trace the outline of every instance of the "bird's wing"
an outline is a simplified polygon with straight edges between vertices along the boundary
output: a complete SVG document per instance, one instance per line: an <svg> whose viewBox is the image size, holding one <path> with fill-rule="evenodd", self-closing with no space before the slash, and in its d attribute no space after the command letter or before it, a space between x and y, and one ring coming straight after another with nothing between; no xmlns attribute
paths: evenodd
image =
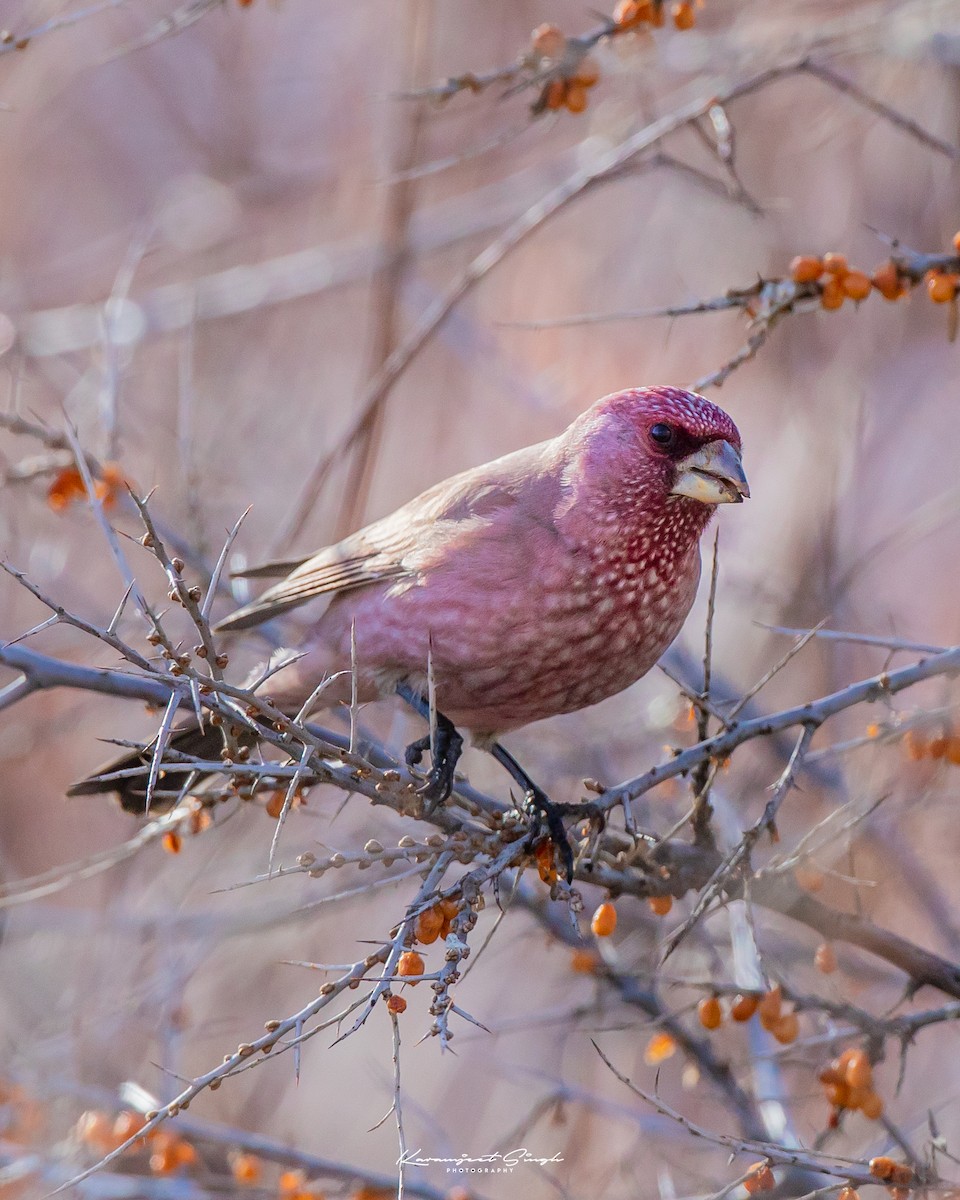
<svg viewBox="0 0 960 1200"><path fill-rule="evenodd" d="M340 593L394 578L416 575L437 545L460 528L487 521L507 507L530 502L538 493L538 477L544 476L545 459L552 463L552 455L542 453L551 442L526 448L439 483L393 513L299 563L289 575L218 624L217 631L238 630L254 626L323 595ZM288 563L277 563L243 572L252 577L272 575Z"/></svg>

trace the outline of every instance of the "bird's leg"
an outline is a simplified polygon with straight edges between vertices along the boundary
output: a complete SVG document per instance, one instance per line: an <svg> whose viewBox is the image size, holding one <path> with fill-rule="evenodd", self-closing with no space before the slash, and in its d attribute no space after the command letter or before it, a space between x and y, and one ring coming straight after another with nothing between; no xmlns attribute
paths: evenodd
<svg viewBox="0 0 960 1200"><path fill-rule="evenodd" d="M564 817L591 818L603 821L604 815L599 806L591 803L573 804L555 803L537 786L513 756L500 743L494 742L490 748L490 753L508 772L524 791L527 809L534 818L533 838L538 835L541 822L545 821L549 835L560 854L568 884L573 882L574 860L572 848L563 821Z"/></svg>
<svg viewBox="0 0 960 1200"><path fill-rule="evenodd" d="M429 812L449 797L453 787L455 768L462 752L463 740L453 724L443 713L436 711L436 734L433 746L429 734L411 743L405 750L405 761L410 768L421 762L425 750L432 750L432 763L425 782L418 790L427 802ZM426 720L430 721L430 707L426 697L405 683L397 685L397 694Z"/></svg>

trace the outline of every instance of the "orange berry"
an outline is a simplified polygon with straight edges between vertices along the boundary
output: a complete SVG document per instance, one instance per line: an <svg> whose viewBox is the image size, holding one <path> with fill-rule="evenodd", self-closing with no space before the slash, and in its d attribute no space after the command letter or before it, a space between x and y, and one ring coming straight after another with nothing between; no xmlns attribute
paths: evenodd
<svg viewBox="0 0 960 1200"><path fill-rule="evenodd" d="M232 1175L236 1182L246 1184L254 1184L261 1178L261 1164L258 1158L252 1154L238 1153L232 1157L231 1166Z"/></svg>
<svg viewBox="0 0 960 1200"><path fill-rule="evenodd" d="M396 995L392 995L387 998L386 1005L387 1010L392 1014L402 1014L407 1008L407 1000L401 996Z"/></svg>
<svg viewBox="0 0 960 1200"><path fill-rule="evenodd" d="M538 842L534 849L534 857L541 880L545 883L552 884L557 881L558 875L555 864L554 847L552 842L548 837Z"/></svg>
<svg viewBox="0 0 960 1200"><path fill-rule="evenodd" d="M438 904L421 913L418 917L415 924L415 936L422 944L431 944L436 941L440 933L445 918Z"/></svg>
<svg viewBox="0 0 960 1200"><path fill-rule="evenodd" d="M55 512L63 511L76 500L86 495L86 489L81 474L75 466L70 466L63 469L54 479L48 488L47 497L48 506Z"/></svg>
<svg viewBox="0 0 960 1200"><path fill-rule="evenodd" d="M828 974L836 972L838 964L835 950L832 944L828 942L823 942L817 947L814 957L814 963L816 967L821 973Z"/></svg>
<svg viewBox="0 0 960 1200"><path fill-rule="evenodd" d="M575 81L579 83L585 88L590 88L594 86L599 82L600 76L600 71L595 59L588 55L583 58L577 66Z"/></svg>
<svg viewBox="0 0 960 1200"><path fill-rule="evenodd" d="M826 310L836 310L842 306L844 299L844 292L842 282L836 274L832 274L822 286L821 297L821 306Z"/></svg>
<svg viewBox="0 0 960 1200"><path fill-rule="evenodd" d="M818 1077L819 1081L825 1085L837 1084L843 1082L843 1074L836 1059L833 1062L819 1072Z"/></svg>
<svg viewBox="0 0 960 1200"><path fill-rule="evenodd" d="M914 761L920 761L928 754L928 744L923 734L916 730L908 730L905 734L903 740L903 746L909 758Z"/></svg>
<svg viewBox="0 0 960 1200"><path fill-rule="evenodd" d="M681 2L674 4L671 13L675 27L679 30L688 30L694 27L696 19L693 4L686 0L681 0Z"/></svg>
<svg viewBox="0 0 960 1200"><path fill-rule="evenodd" d="M672 1036L665 1032L660 1032L653 1035L645 1048L644 1060L647 1065L657 1065L669 1058L676 1052L676 1043Z"/></svg>
<svg viewBox="0 0 960 1200"><path fill-rule="evenodd" d="M283 809L285 798L285 792L277 790L272 793L265 806L265 811L268 816L274 820L278 820Z"/></svg>
<svg viewBox="0 0 960 1200"><path fill-rule="evenodd" d="M863 1049L854 1049L846 1060L844 1071L844 1079L851 1088L868 1088L872 1082L872 1069L869 1058Z"/></svg>
<svg viewBox="0 0 960 1200"><path fill-rule="evenodd" d="M894 301L904 294L904 288L899 275L898 269L891 259L876 268L872 277L872 284L886 300Z"/></svg>
<svg viewBox="0 0 960 1200"><path fill-rule="evenodd" d="M665 916L671 911L673 904L673 896L669 895L664 895L648 897L647 902L650 909L656 916Z"/></svg>
<svg viewBox="0 0 960 1200"><path fill-rule="evenodd" d="M847 297L855 301L862 301L868 297L871 291L872 285L870 278L863 272L858 270L851 270L842 278L843 289Z"/></svg>
<svg viewBox="0 0 960 1200"><path fill-rule="evenodd" d="M929 298L935 303L946 303L952 301L956 295L957 285L957 277L953 275L944 273L931 274L927 279L927 290Z"/></svg>
<svg viewBox="0 0 960 1200"><path fill-rule="evenodd" d="M875 738L879 736L881 732L881 727L875 723L871 723L866 726L865 733L866 737L871 738Z"/></svg>
<svg viewBox="0 0 960 1200"><path fill-rule="evenodd" d="M744 1188L750 1195L771 1190L775 1187L775 1178L768 1164L760 1162L752 1165L750 1169L751 1174L744 1180Z"/></svg>
<svg viewBox="0 0 960 1200"><path fill-rule="evenodd" d="M778 983L760 999L758 1005L759 1018L762 1026L771 1032L781 1017L782 1001L782 989Z"/></svg>
<svg viewBox="0 0 960 1200"><path fill-rule="evenodd" d="M587 949L578 948L574 950L571 958L571 969L577 973L592 974L596 969L599 964L599 960L595 952Z"/></svg>
<svg viewBox="0 0 960 1200"><path fill-rule="evenodd" d="M198 1154L196 1149L192 1143L182 1139L176 1139L174 1147L174 1151L178 1166L187 1167L195 1165L198 1160Z"/></svg>
<svg viewBox="0 0 960 1200"><path fill-rule="evenodd" d="M796 1040L799 1033L799 1019L796 1012L791 1012L783 1015L770 1031L778 1042L785 1045L790 1044Z"/></svg>
<svg viewBox="0 0 960 1200"><path fill-rule="evenodd" d="M960 734L952 733L947 737L946 752L946 757L949 762L954 765L960 765Z"/></svg>
<svg viewBox="0 0 960 1200"><path fill-rule="evenodd" d="M860 1107L862 1114L867 1118L871 1120L875 1120L879 1119L883 1112L884 1107L883 1102L878 1094L872 1091L868 1093Z"/></svg>
<svg viewBox="0 0 960 1200"><path fill-rule="evenodd" d="M76 1123L75 1130L77 1137L85 1144L94 1149L106 1152L113 1149L117 1144L113 1132L113 1124L107 1114L98 1110L91 1110L83 1113Z"/></svg>
<svg viewBox="0 0 960 1200"><path fill-rule="evenodd" d="M149 1160L149 1168L152 1173L159 1175L169 1174L177 1170L179 1164L175 1140L169 1137L155 1140Z"/></svg>
<svg viewBox="0 0 960 1200"><path fill-rule="evenodd" d="M868 1167L871 1175L875 1178L883 1182L887 1182L892 1180L896 1171L898 1164L891 1158L887 1156L879 1156L870 1160Z"/></svg>
<svg viewBox="0 0 960 1200"><path fill-rule="evenodd" d="M608 937L614 932L617 922L617 914L614 905L608 901L600 904L594 913L591 922L591 930L596 937Z"/></svg>
<svg viewBox="0 0 960 1200"><path fill-rule="evenodd" d="M637 0L620 0L613 13L613 20L620 29L629 29L650 20L650 5Z"/></svg>
<svg viewBox="0 0 960 1200"><path fill-rule="evenodd" d="M791 278L797 283L804 283L815 282L823 272L823 264L820 258L811 256L797 255L790 263Z"/></svg>
<svg viewBox="0 0 960 1200"><path fill-rule="evenodd" d="M699 1002L697 1011L700 1023L705 1029L712 1030L717 1029L722 1023L723 1017L721 1005L717 997L711 996L703 999Z"/></svg>
<svg viewBox="0 0 960 1200"><path fill-rule="evenodd" d="M843 1082L827 1084L825 1090L828 1102L837 1108L844 1108L848 1106L849 1100L849 1087Z"/></svg>
<svg viewBox="0 0 960 1200"><path fill-rule="evenodd" d="M280 1176L278 1182L278 1190L281 1195L288 1195L292 1193L298 1193L302 1191L306 1180L306 1176L304 1172L300 1170L289 1170L283 1172Z"/></svg>
<svg viewBox="0 0 960 1200"><path fill-rule="evenodd" d="M578 114L584 111L588 103L587 88L576 79L574 79L569 82L566 93L565 104L568 110L572 113Z"/></svg>
<svg viewBox="0 0 960 1200"><path fill-rule="evenodd" d="M424 972L424 960L420 954L414 951L409 950L402 953L399 960L397 968L397 975L401 977L416 976L421 976Z"/></svg>
<svg viewBox="0 0 960 1200"><path fill-rule="evenodd" d="M891 1181L897 1185L909 1185L913 1180L913 1170L909 1165L901 1163L895 1163L893 1175Z"/></svg>
<svg viewBox="0 0 960 1200"><path fill-rule="evenodd" d="M754 994L741 994L736 997L731 1009L730 1015L734 1021L741 1023L750 1020L757 1010L760 998Z"/></svg>
<svg viewBox="0 0 960 1200"><path fill-rule="evenodd" d="M179 834L174 831L169 831L163 835L162 842L163 849L169 853L176 854L180 852L182 845L182 840Z"/></svg>
<svg viewBox="0 0 960 1200"><path fill-rule="evenodd" d="M139 1132L147 1122L141 1114L125 1110L118 1114L113 1124L112 1135L117 1143L125 1141Z"/></svg>
<svg viewBox="0 0 960 1200"><path fill-rule="evenodd" d="M819 892L823 887L825 880L824 873L815 865L809 861L805 861L798 864L794 869L794 877L797 884L804 890L812 893Z"/></svg>
<svg viewBox="0 0 960 1200"><path fill-rule="evenodd" d="M439 902L439 909L445 919L452 920L459 914L461 904L459 899L455 897L449 897Z"/></svg>
<svg viewBox="0 0 960 1200"><path fill-rule="evenodd" d="M533 30L531 36L531 42L534 52L542 56L555 59L562 56L566 47L566 38L558 26L545 22Z"/></svg>
<svg viewBox="0 0 960 1200"><path fill-rule="evenodd" d="M548 110L557 110L563 106L566 94L567 86L565 81L558 79L553 79L547 86L544 95L544 99L543 103Z"/></svg>
<svg viewBox="0 0 960 1200"><path fill-rule="evenodd" d="M945 756L947 747L947 739L942 736L935 736L929 741L928 752L933 759L940 759Z"/></svg>
<svg viewBox="0 0 960 1200"><path fill-rule="evenodd" d="M446 939L451 932L452 924L451 919L444 917L442 926L441 926L439 935L440 939Z"/></svg>
<svg viewBox="0 0 960 1200"><path fill-rule="evenodd" d="M859 1193L853 1188L849 1186L844 1186L837 1195L837 1200L860 1200Z"/></svg>
<svg viewBox="0 0 960 1200"><path fill-rule="evenodd" d="M651 25L655 28L662 28L665 22L664 3L658 3L654 0L649 7L649 14L648 19Z"/></svg>
<svg viewBox="0 0 960 1200"><path fill-rule="evenodd" d="M825 272L841 279L847 274L848 268L848 264L846 256L842 254L833 252L829 252L823 256L823 267Z"/></svg>

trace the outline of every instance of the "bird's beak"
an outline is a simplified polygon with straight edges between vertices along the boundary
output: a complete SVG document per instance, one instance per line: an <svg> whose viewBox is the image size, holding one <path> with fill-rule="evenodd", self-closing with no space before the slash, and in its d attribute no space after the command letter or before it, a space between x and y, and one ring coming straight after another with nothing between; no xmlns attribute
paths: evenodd
<svg viewBox="0 0 960 1200"><path fill-rule="evenodd" d="M670 494L687 496L709 505L735 502L739 503L750 496L749 486L743 469L739 450L730 441L718 439L708 443L692 454L678 462L676 479Z"/></svg>

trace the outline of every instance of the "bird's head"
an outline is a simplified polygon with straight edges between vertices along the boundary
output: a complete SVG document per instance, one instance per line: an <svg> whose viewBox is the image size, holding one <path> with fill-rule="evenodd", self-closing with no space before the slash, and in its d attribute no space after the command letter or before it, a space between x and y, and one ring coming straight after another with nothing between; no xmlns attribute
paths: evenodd
<svg viewBox="0 0 960 1200"><path fill-rule="evenodd" d="M741 462L741 437L729 414L698 394L668 386L624 390L597 401L568 430L572 455L568 478L578 496L572 507L586 502L595 522L602 515L613 526L635 526L639 515L652 522L683 523L696 537L718 504L741 502L751 494Z"/></svg>

